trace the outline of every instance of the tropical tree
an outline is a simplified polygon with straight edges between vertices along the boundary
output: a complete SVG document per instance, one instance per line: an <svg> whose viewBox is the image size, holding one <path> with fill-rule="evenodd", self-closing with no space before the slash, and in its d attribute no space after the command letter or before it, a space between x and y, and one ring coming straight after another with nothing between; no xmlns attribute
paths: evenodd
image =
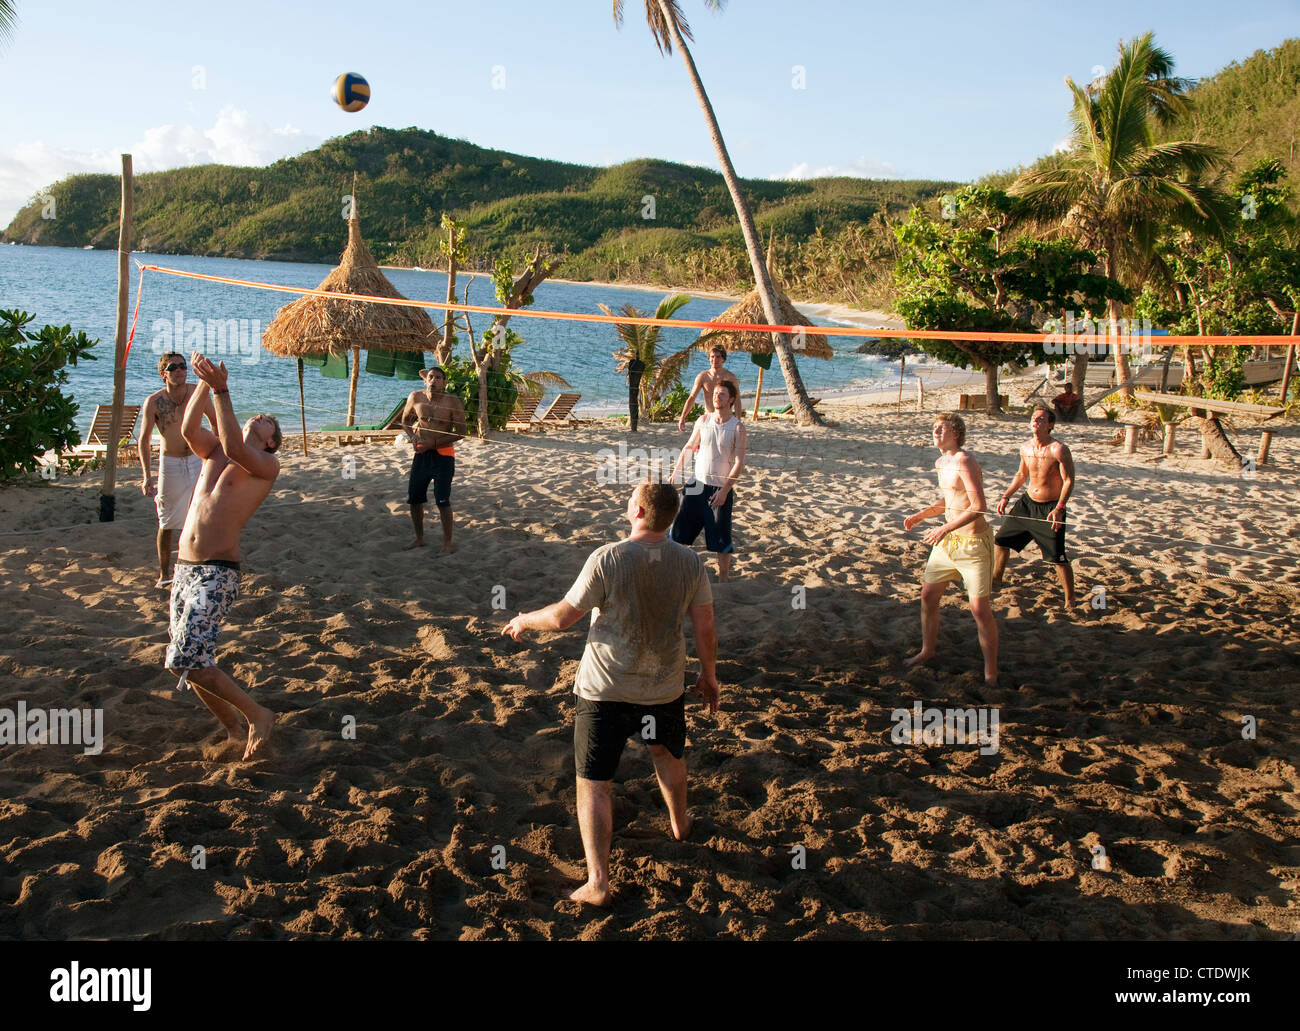
<svg viewBox="0 0 1300 1031"><path fill-rule="evenodd" d="M1008 192L1024 199L1024 210L1031 220L1077 239L1083 247L1100 253L1104 272L1137 294L1150 277L1169 285L1173 279L1155 247L1163 229L1172 225L1198 234L1220 235L1230 215L1226 199L1204 177L1223 162L1219 151L1211 145L1188 141L1154 142L1154 124L1167 125L1188 109L1187 81L1172 77L1173 60L1148 34L1120 46L1116 64L1099 86L1084 88L1065 78L1073 97L1071 147L1063 159L1021 175ZM1127 356L1115 349L1116 379L1122 383L1129 378ZM1112 299L1107 307L1110 320L1117 324L1123 312L1119 299Z"/></svg>
<svg viewBox="0 0 1300 1031"><path fill-rule="evenodd" d="M910 328L1002 332L1044 332L1047 323L1070 310L1102 311L1110 300L1128 300L1128 293L1119 283L1095 272L1097 256L1065 239L1041 240L1025 233L1015 240L1008 239L1021 202L1001 191L987 186L967 186L954 196L950 218L934 221L917 208L895 230L899 245L899 259L895 266L896 308ZM1064 361L1063 352L1051 353L1046 335L1042 341L1027 343L991 341L917 340L917 347L951 365L980 368L985 376L987 410L999 411L998 372L1001 365L1023 366L1029 361Z"/></svg>
<svg viewBox="0 0 1300 1031"><path fill-rule="evenodd" d="M694 38L677 0L645 0L646 18L655 41L662 55L671 55L674 45L682 57L694 92L703 113L725 182L736 210L749 259L766 318L771 325L779 324L773 284L762 253L756 228L727 150L711 104L685 41ZM774 345L797 422L801 425L821 425L822 421L813 408L795 362L788 335L773 333ZM623 0L613 0L613 19L620 28L623 20ZM724 0L704 0L706 7L719 12L724 5Z"/></svg>
<svg viewBox="0 0 1300 1031"><path fill-rule="evenodd" d="M4 41L12 37L14 25L17 21L16 9L14 4L8 0L0 0L0 41Z"/></svg>
<svg viewBox="0 0 1300 1031"><path fill-rule="evenodd" d="M680 380L681 373L687 366L695 348L693 344L671 354L660 354L658 343L662 327L619 323L614 328L624 346L613 354L617 361L616 371L621 375L625 375L631 360L639 358L645 367L639 388L639 407L650 419L658 403ZM662 299L653 314L655 319L669 319L692 299L689 294L669 294ZM619 314L631 318L644 318L647 314L629 303L619 309ZM599 304L600 308L608 315L615 315L605 304Z"/></svg>

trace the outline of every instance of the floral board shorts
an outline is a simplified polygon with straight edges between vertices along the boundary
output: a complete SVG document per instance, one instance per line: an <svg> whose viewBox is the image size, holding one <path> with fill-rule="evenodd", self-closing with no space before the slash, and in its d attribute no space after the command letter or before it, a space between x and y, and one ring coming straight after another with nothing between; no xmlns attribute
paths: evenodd
<svg viewBox="0 0 1300 1031"><path fill-rule="evenodd" d="M949 533L933 548L923 574L923 582L929 584L960 580L964 583L970 600L990 596L991 590L994 540L992 528L986 528L981 534Z"/></svg>
<svg viewBox="0 0 1300 1031"><path fill-rule="evenodd" d="M215 666L215 648L221 621L231 608L239 593L240 572L238 563L216 560L203 563L193 563L177 560L170 598L170 640L165 659L165 667L169 669L189 669Z"/></svg>

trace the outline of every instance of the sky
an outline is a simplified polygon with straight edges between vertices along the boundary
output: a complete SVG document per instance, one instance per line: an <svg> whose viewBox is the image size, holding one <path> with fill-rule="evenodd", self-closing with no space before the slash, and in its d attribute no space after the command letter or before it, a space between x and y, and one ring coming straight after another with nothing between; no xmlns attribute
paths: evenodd
<svg viewBox="0 0 1300 1031"><path fill-rule="evenodd" d="M651 157L716 168L715 156L680 57L662 58L649 35L642 4L627 0L623 28L615 28L608 0L367 2L137 0L126 6L92 0L15 0L18 20L11 38L0 42L0 69L8 86L0 136L0 227L43 187L73 172L118 172L121 152L131 152L136 172L213 162L257 166L313 148L328 138L371 127L418 127L495 149L595 166ZM1118 43L1151 30L1185 77L1200 78L1300 33L1300 0L1182 1L1102 0L1071 6L1052 0L925 0L924 4L861 0L735 0L717 15L698 0L680 0L694 33L693 54L739 174L760 179L844 175L965 181L1027 163L1061 143L1068 134L1067 76L1086 83L1113 63ZM330 86L341 72L361 73L371 84L372 102L359 113L345 114L329 99Z"/></svg>

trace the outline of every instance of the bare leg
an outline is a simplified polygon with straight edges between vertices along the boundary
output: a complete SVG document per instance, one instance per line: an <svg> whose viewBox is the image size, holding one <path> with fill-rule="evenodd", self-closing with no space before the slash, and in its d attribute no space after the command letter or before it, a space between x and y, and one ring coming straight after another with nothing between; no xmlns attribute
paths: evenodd
<svg viewBox="0 0 1300 1031"><path fill-rule="evenodd" d="M405 550L410 550L414 548L424 546L423 531L423 505L412 503L410 506L410 512L415 531L415 538L413 542L407 546Z"/></svg>
<svg viewBox="0 0 1300 1031"><path fill-rule="evenodd" d="M923 641L921 651L905 661L906 667L922 663L934 657L936 653L941 598L947 583L923 584L921 597L922 609L921 616Z"/></svg>
<svg viewBox="0 0 1300 1031"><path fill-rule="evenodd" d="M731 553L718 553L717 557L719 569L719 582L728 582L733 556Z"/></svg>
<svg viewBox="0 0 1300 1031"><path fill-rule="evenodd" d="M1010 552L1008 548L1000 546L995 546L995 553L991 584L992 591L996 593L1001 588L1004 574Z"/></svg>
<svg viewBox="0 0 1300 1031"><path fill-rule="evenodd" d="M1066 610L1073 610L1075 603L1075 587L1073 573L1071 564L1067 562L1055 563L1058 577L1064 590L1065 606Z"/></svg>
<svg viewBox="0 0 1300 1031"><path fill-rule="evenodd" d="M274 713L257 703L226 674L215 667L201 667L190 671L189 682L203 689L199 695L212 710L213 706L203 696L208 692L217 696L219 700L235 708L248 722L247 744L243 758L252 758L260 749L270 734L274 719Z"/></svg>
<svg viewBox="0 0 1300 1031"><path fill-rule="evenodd" d="M438 507L443 533L443 545L440 554L449 554L452 550L452 536L454 524L452 508L448 505Z"/></svg>
<svg viewBox="0 0 1300 1031"><path fill-rule="evenodd" d="M996 687L998 676L997 657L998 649L998 631L990 597L986 597L970 599L971 610L977 624L978 636L984 660L984 672L986 684Z"/></svg>
<svg viewBox="0 0 1300 1031"><path fill-rule="evenodd" d="M159 529L156 540L160 574L158 586L164 586L164 582L170 578L170 560L174 531L165 529Z"/></svg>
<svg viewBox="0 0 1300 1031"><path fill-rule="evenodd" d="M667 748L661 745L650 745L649 750L654 763L661 792L669 812L672 835L678 842L688 838L694 821L693 816L686 807L687 772L684 758L675 758Z"/></svg>
<svg viewBox="0 0 1300 1031"><path fill-rule="evenodd" d="M612 804L611 795L612 781L595 781L577 777L577 810L588 870L588 881L570 894L570 899L601 907L608 906L613 899L609 888L608 861L612 832Z"/></svg>
<svg viewBox="0 0 1300 1031"><path fill-rule="evenodd" d="M225 728L230 742L245 743L247 734L239 710L216 695L200 687L195 681L192 670L187 682L201 702L216 716ZM178 670L171 671L179 675Z"/></svg>

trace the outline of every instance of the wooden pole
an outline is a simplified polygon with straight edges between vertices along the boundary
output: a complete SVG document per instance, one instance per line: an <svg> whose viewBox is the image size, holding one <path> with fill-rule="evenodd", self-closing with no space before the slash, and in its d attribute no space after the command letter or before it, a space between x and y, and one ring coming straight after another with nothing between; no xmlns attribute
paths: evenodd
<svg viewBox="0 0 1300 1031"><path fill-rule="evenodd" d="M129 288L129 265L133 203L132 155L122 154L122 168L118 256L118 288L115 350L114 383L109 440L101 492L99 517L101 522L113 521L115 512L115 482L119 443L123 435L123 412L126 369L127 316Z"/></svg>
<svg viewBox="0 0 1300 1031"><path fill-rule="evenodd" d="M760 364L758 377L754 415L755 422L760 418L761 395L763 380L764 368Z"/></svg>
<svg viewBox="0 0 1300 1031"><path fill-rule="evenodd" d="M900 375L899 390L897 408L897 413L901 413L901 406L903 390L903 384L906 355L900 357Z"/></svg>
<svg viewBox="0 0 1300 1031"><path fill-rule="evenodd" d="M923 411L924 403L924 391L922 378L918 375L917 382L917 412L920 413Z"/></svg>
<svg viewBox="0 0 1300 1031"><path fill-rule="evenodd" d="M298 358L297 363L297 367L300 392L300 408L302 424L302 443L304 456L308 456L308 441L305 420L304 368L304 364L302 359ZM348 425L352 425L350 419Z"/></svg>
<svg viewBox="0 0 1300 1031"><path fill-rule="evenodd" d="M352 350L352 364L346 425L351 426L355 425L355 403L359 377L360 356L360 348L355 346Z"/></svg>
<svg viewBox="0 0 1300 1031"><path fill-rule="evenodd" d="M1134 454L1136 450L1137 433L1138 427L1132 424L1128 424L1125 428L1125 441L1124 450L1125 454Z"/></svg>
<svg viewBox="0 0 1300 1031"><path fill-rule="evenodd" d="M1281 389L1281 401L1285 406L1290 379L1294 373L1296 362L1296 343L1291 343L1287 349L1287 356L1283 374ZM1294 314L1291 334L1292 338L1300 334L1300 309Z"/></svg>
<svg viewBox="0 0 1300 1031"><path fill-rule="evenodd" d="M1272 436L1272 431L1263 431L1258 450L1256 466L1261 466L1267 463Z"/></svg>

